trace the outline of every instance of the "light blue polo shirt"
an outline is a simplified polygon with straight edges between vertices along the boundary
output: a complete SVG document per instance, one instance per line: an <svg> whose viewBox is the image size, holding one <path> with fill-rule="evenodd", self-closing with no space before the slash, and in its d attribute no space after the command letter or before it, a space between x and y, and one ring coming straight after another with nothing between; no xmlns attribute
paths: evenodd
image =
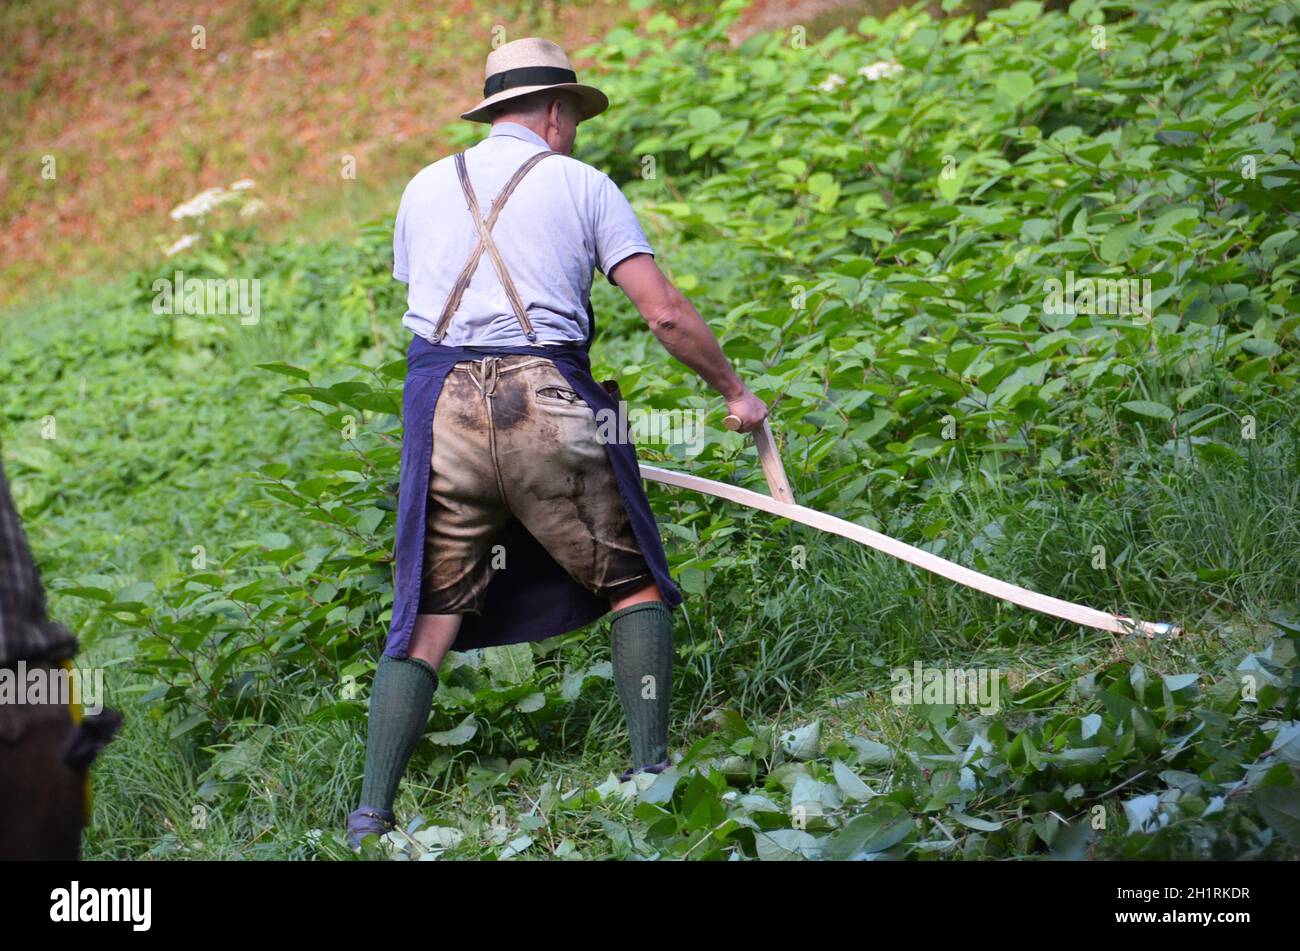
<svg viewBox="0 0 1300 951"><path fill-rule="evenodd" d="M605 274L631 254L653 252L632 208L616 184L606 174L570 156L550 155L534 166L512 194L491 232L541 343L581 342L588 332L587 304L595 267ZM402 323L413 332L430 340L454 283L475 244L477 233L456 174L452 155L423 168L406 186L399 206L394 231L394 278L408 284L408 307ZM448 346L498 346L528 344L486 250L441 343ZM526 158L549 147L541 136L514 122L498 122L483 140L465 151L466 168L484 218L490 214L492 201Z"/></svg>

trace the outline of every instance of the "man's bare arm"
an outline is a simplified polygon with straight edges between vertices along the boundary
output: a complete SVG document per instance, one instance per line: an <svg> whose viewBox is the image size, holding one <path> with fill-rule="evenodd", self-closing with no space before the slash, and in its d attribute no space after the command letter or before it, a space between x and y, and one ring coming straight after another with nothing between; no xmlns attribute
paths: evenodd
<svg viewBox="0 0 1300 951"><path fill-rule="evenodd" d="M747 432L757 427L767 415L767 406L747 388L726 357L712 332L691 303L664 275L651 255L642 253L630 256L617 264L610 274L643 316L653 334L671 355L694 371L726 399L729 412L741 419L740 431Z"/></svg>

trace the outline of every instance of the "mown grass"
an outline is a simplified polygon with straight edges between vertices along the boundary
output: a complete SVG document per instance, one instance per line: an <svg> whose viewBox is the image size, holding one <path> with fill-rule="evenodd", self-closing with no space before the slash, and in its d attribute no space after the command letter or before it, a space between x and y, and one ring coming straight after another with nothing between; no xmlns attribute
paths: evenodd
<svg viewBox="0 0 1300 951"><path fill-rule="evenodd" d="M512 38L547 34L574 49L633 13L613 0L554 3L339 5L307 0L242 0L195 12L161 2L60 0L0 7L0 99L0 225L0 304L11 305L64 292L69 278L115 281L154 262L185 229L168 218L169 210L206 188L252 177L266 205L267 228L318 239L346 232L360 221L389 209L388 192L400 186L439 149L440 128L457 117L481 90L482 63L499 28ZM341 157L356 158L355 178L341 176ZM206 31L198 49L195 29Z"/></svg>

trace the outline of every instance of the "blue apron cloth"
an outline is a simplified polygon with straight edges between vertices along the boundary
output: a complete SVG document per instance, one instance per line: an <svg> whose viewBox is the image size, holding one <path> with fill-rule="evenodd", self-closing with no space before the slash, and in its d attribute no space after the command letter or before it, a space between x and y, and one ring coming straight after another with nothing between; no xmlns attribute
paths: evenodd
<svg viewBox="0 0 1300 951"><path fill-rule="evenodd" d="M424 531L431 456L433 414L446 376L457 362L481 359L484 355L525 354L550 357L567 381L596 414L603 408L617 413L617 395L592 378L589 351L595 328L594 314L588 304L589 330L581 345L478 348L435 345L417 334L409 345L403 399L404 430L400 470L397 528L395 598L392 623L384 654L406 658L420 598L424 548ZM507 541L511 570L496 572L489 583L482 615L466 613L452 650L460 651L543 639L586 626L609 611L609 601L593 594L571 577L517 519L513 519ZM606 443L607 452L634 534L664 601L672 609L683 603L683 596L670 575L658 528L644 491L634 446L630 441Z"/></svg>

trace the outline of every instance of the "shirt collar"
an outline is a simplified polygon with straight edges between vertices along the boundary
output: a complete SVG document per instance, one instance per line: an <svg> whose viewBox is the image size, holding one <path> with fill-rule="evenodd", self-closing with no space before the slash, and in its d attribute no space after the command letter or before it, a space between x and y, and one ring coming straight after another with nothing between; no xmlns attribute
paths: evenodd
<svg viewBox="0 0 1300 951"><path fill-rule="evenodd" d="M538 145L544 148L549 148L548 143L540 136L530 129L518 123L508 121L492 124L488 137L503 136L509 136Z"/></svg>

